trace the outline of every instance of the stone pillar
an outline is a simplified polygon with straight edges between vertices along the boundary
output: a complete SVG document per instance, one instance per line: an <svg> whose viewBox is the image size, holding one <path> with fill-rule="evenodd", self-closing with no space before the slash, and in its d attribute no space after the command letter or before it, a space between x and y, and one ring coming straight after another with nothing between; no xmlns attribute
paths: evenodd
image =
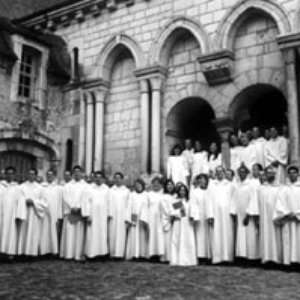
<svg viewBox="0 0 300 300"><path fill-rule="evenodd" d="M80 119L79 132L78 159L78 165L82 166L83 167L84 165L85 153L86 141L85 137L86 137L85 133L86 123L86 106L85 99L84 99L82 91L79 92L81 92L80 101Z"/></svg>
<svg viewBox="0 0 300 300"><path fill-rule="evenodd" d="M87 174L90 174L92 170L93 156L94 138L93 134L94 130L94 102L93 95L90 91L86 91L86 99L87 103L86 114L86 163L85 170Z"/></svg>
<svg viewBox="0 0 300 300"><path fill-rule="evenodd" d="M287 92L288 112L289 133L290 149L290 160L291 164L296 164L300 165L300 158L299 135L299 114L297 89L296 72L296 67L295 54L296 56L295 48L288 48L283 50L283 54L285 59L286 75L286 88Z"/></svg>
<svg viewBox="0 0 300 300"><path fill-rule="evenodd" d="M107 89L101 88L100 89L96 89L94 92L95 100L95 149L93 161L94 170L102 170L103 168L104 136L104 106L105 100L107 93Z"/></svg>
<svg viewBox="0 0 300 300"><path fill-rule="evenodd" d="M232 121L229 117L225 117L216 120L215 123L218 132L221 138L221 146L222 162L222 166L226 168L230 168L230 164L231 160L230 155L230 150L229 139L230 135L233 131Z"/></svg>
<svg viewBox="0 0 300 300"><path fill-rule="evenodd" d="M150 105L149 101L150 101L149 93L148 80L144 79L142 79L138 82L140 83L141 101L141 170L143 174L146 174L148 171L149 149L150 133L150 127L149 129L150 121Z"/></svg>
<svg viewBox="0 0 300 300"><path fill-rule="evenodd" d="M160 76L156 76L150 79L152 89L152 109L151 132L151 169L152 173L160 173L161 169L161 112L161 91L164 77Z"/></svg>

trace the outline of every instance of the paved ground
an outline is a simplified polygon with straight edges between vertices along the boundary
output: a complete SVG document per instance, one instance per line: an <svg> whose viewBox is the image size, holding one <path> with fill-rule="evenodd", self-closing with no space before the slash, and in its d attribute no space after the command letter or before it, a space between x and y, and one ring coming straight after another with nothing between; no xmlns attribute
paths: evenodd
<svg viewBox="0 0 300 300"><path fill-rule="evenodd" d="M52 299L76 300L80 299L93 300L100 299L111 300L115 299L124 300L146 300L219 299L240 299L244 300L255 299L270 299L274 300L281 299L291 300L300 298L300 273L274 270L266 270L259 268L247 268L228 266L203 266L188 268L172 267L160 264L124 262L91 262L81 263L58 261L50 261L6 263L0 263L0 300L19 299L25 300Z"/></svg>

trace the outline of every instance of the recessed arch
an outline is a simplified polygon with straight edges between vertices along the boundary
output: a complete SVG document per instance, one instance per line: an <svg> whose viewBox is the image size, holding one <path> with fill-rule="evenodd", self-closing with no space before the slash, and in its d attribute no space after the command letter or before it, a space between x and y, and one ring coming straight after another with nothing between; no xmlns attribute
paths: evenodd
<svg viewBox="0 0 300 300"><path fill-rule="evenodd" d="M223 18L218 27L216 32L217 46L221 49L228 49L232 50L233 41L236 32L239 27L243 22L251 13L256 11L267 15L272 18L275 22L278 28L280 34L285 34L291 31L291 26L287 12L283 8L282 6L275 2L270 0L250 0L248 1L240 0Z"/></svg>
<svg viewBox="0 0 300 300"><path fill-rule="evenodd" d="M210 51L212 47L211 42L208 35L206 31L201 24L194 20L181 16L174 18L170 20L158 34L152 44L150 48L150 65L160 64L165 67L167 66L168 53L172 47L178 37L183 31L188 31L194 36L198 43L202 54Z"/></svg>
<svg viewBox="0 0 300 300"><path fill-rule="evenodd" d="M116 59L125 48L130 51L134 59L135 63L137 69L145 67L146 61L143 53L140 47L136 41L131 37L127 35L122 33L123 34L116 35L110 38L103 48L99 54L96 59L95 64L96 71L95 78L100 78L105 80L109 80L111 70Z"/></svg>

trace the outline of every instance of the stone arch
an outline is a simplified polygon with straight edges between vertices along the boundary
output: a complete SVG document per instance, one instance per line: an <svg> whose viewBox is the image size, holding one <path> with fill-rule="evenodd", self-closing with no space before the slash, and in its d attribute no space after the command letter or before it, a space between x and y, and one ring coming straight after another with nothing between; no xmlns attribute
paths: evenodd
<svg viewBox="0 0 300 300"><path fill-rule="evenodd" d="M219 25L217 29L216 41L218 48L223 49L228 49L232 50L233 41L235 36L236 31L247 16L247 12L252 11L257 11L265 13L273 19L277 25L280 34L284 34L291 31L291 26L288 15L282 7L277 3L271 0L250 0L248 1L240 0L223 18Z"/></svg>
<svg viewBox="0 0 300 300"><path fill-rule="evenodd" d="M180 30L186 30L190 32L194 36L198 43L202 53L208 52L212 48L210 39L206 31L201 24L194 20L181 16L174 18L170 20L158 34L155 39L150 48L150 65L159 64L163 66L167 66L167 59L168 53L176 40L177 36L176 31L180 33Z"/></svg>
<svg viewBox="0 0 300 300"><path fill-rule="evenodd" d="M116 58L124 49L124 48L128 50L132 55L134 59L135 63L137 69L144 67L146 63L144 55L138 43L131 37L125 34L121 33L110 38L101 51L97 57L95 62L96 72L95 77L103 79L109 81L110 73Z"/></svg>
<svg viewBox="0 0 300 300"><path fill-rule="evenodd" d="M300 1L298 1L297 4L296 10L294 15L293 22L293 31L296 32L300 32Z"/></svg>

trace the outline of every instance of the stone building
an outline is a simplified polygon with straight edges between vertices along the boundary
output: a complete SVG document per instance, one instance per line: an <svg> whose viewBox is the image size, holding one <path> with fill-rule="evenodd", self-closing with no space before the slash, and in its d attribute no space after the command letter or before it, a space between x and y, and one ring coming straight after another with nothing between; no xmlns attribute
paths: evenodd
<svg viewBox="0 0 300 300"><path fill-rule="evenodd" d="M21 13L14 12L12 25L19 28L19 34L9 30L7 35L13 59L2 59L5 64L10 61L9 67L1 67L1 98L0 117L2 129L0 136L0 156L5 158L0 167L4 165L12 154L6 150L40 161L40 170L54 164L61 170L74 164L84 165L86 172L103 168L109 175L118 170L128 174L128 181L141 174L150 174L165 171L167 156L172 146L185 138L200 139L206 149L211 141L220 141L225 163L228 164L228 136L235 128L245 129L254 125L265 126L288 124L290 137L292 163L299 163L299 115L298 111L299 95L300 1L294 0L110 0L45 1L45 5L33 6L34 2L44 1L16 1L25 5ZM39 85L31 96L20 100L20 66L23 60L22 51L28 47L39 56L39 76L34 79ZM31 126L20 126L20 113L25 114L24 120ZM31 33L30 39L37 44L27 43L28 36L24 32ZM28 103L22 113L16 107ZM41 150L35 152L30 148L25 148L29 144ZM24 127L34 128L30 137ZM19 129L21 137L14 136Z"/></svg>

